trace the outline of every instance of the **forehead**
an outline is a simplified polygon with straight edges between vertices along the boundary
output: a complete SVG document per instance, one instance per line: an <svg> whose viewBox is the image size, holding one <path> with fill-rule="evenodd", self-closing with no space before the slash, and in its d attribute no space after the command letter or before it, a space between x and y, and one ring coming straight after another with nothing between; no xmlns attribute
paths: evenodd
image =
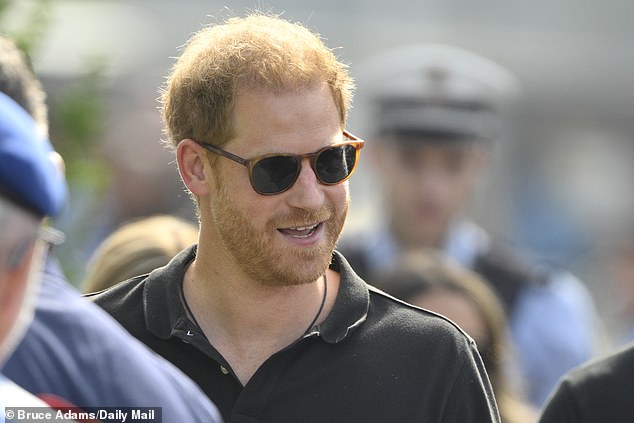
<svg viewBox="0 0 634 423"><path fill-rule="evenodd" d="M260 147L270 147L274 149L281 147L288 147L299 144L316 144L310 147L314 150L329 143L335 135L340 134L342 125L334 99L328 86L324 84L319 86L279 92L264 90L240 90L236 97L233 111L234 145L244 142L256 149L261 142Z"/></svg>
<svg viewBox="0 0 634 423"><path fill-rule="evenodd" d="M244 87L238 89L234 99L234 120L240 120L242 114L253 114L259 116L264 116L268 119L274 116L277 120L270 123L275 124L278 120L285 121L292 121L297 115L309 112L318 113L335 113L338 119L338 110L332 92L326 83L321 83L302 87L292 87L276 90L259 87L252 88ZM285 109L283 114L275 116L278 109Z"/></svg>

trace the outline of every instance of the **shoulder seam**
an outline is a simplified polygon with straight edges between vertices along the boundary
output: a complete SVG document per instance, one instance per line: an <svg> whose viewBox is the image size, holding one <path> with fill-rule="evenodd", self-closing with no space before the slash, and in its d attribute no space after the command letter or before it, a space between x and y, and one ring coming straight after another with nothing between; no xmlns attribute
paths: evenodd
<svg viewBox="0 0 634 423"><path fill-rule="evenodd" d="M474 343L475 341L461 328L457 324L446 317L436 312L413 305L395 297L377 288L372 285L366 283L369 292L380 296L384 297L389 300L397 303L401 305L405 306L411 310L427 315L431 317L435 317L440 319L448 323L457 329L460 333L466 337L469 343Z"/></svg>

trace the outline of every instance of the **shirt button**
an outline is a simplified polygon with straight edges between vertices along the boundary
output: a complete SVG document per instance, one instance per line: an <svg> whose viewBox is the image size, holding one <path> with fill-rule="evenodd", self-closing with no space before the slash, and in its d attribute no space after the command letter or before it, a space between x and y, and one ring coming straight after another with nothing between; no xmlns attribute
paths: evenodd
<svg viewBox="0 0 634 423"><path fill-rule="evenodd" d="M226 375L230 372L224 367L225 366L220 365L220 369L223 374Z"/></svg>

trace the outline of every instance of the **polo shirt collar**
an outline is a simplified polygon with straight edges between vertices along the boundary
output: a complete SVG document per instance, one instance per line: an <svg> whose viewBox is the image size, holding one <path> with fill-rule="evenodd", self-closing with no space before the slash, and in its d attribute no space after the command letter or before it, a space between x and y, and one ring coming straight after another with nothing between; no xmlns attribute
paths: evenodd
<svg viewBox="0 0 634 423"><path fill-rule="evenodd" d="M182 251L171 260L166 266L156 269L148 275L143 292L143 302L145 321L147 329L156 336L162 339L167 339L182 331L184 327L190 327L194 324L189 321L182 297L182 284L187 267L195 257L198 246L194 245ZM353 270L347 261L339 252L335 251L330 268L340 273L341 281L335 304L327 318L317 328L318 335L327 343L337 343L343 341L353 330L365 321L369 307L369 292L366 284Z"/></svg>
<svg viewBox="0 0 634 423"><path fill-rule="evenodd" d="M369 291L365 282L357 275L341 253L335 250L330 268L340 273L340 287L333 307L327 318L318 327L320 335L325 342L332 343L338 343L345 339L347 335L366 320L369 308Z"/></svg>
<svg viewBox="0 0 634 423"><path fill-rule="evenodd" d="M182 284L187 267L192 262L196 255L197 245L193 245L178 253L166 266L155 269L147 277L143 293L143 303L146 328L160 339L168 339L184 325L188 320L182 297Z"/></svg>

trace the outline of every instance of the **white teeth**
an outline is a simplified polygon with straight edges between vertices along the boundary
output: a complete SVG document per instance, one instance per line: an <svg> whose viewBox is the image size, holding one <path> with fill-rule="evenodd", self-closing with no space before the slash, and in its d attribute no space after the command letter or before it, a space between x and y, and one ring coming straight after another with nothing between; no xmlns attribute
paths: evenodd
<svg viewBox="0 0 634 423"><path fill-rule="evenodd" d="M289 228L289 229L297 231L302 231L315 229L318 225L319 224L315 224L311 226L297 227L293 227Z"/></svg>
<svg viewBox="0 0 634 423"><path fill-rule="evenodd" d="M307 238L313 235L319 226L321 224L317 223L309 226L304 226L290 227L283 229L279 229L279 231L294 238Z"/></svg>

